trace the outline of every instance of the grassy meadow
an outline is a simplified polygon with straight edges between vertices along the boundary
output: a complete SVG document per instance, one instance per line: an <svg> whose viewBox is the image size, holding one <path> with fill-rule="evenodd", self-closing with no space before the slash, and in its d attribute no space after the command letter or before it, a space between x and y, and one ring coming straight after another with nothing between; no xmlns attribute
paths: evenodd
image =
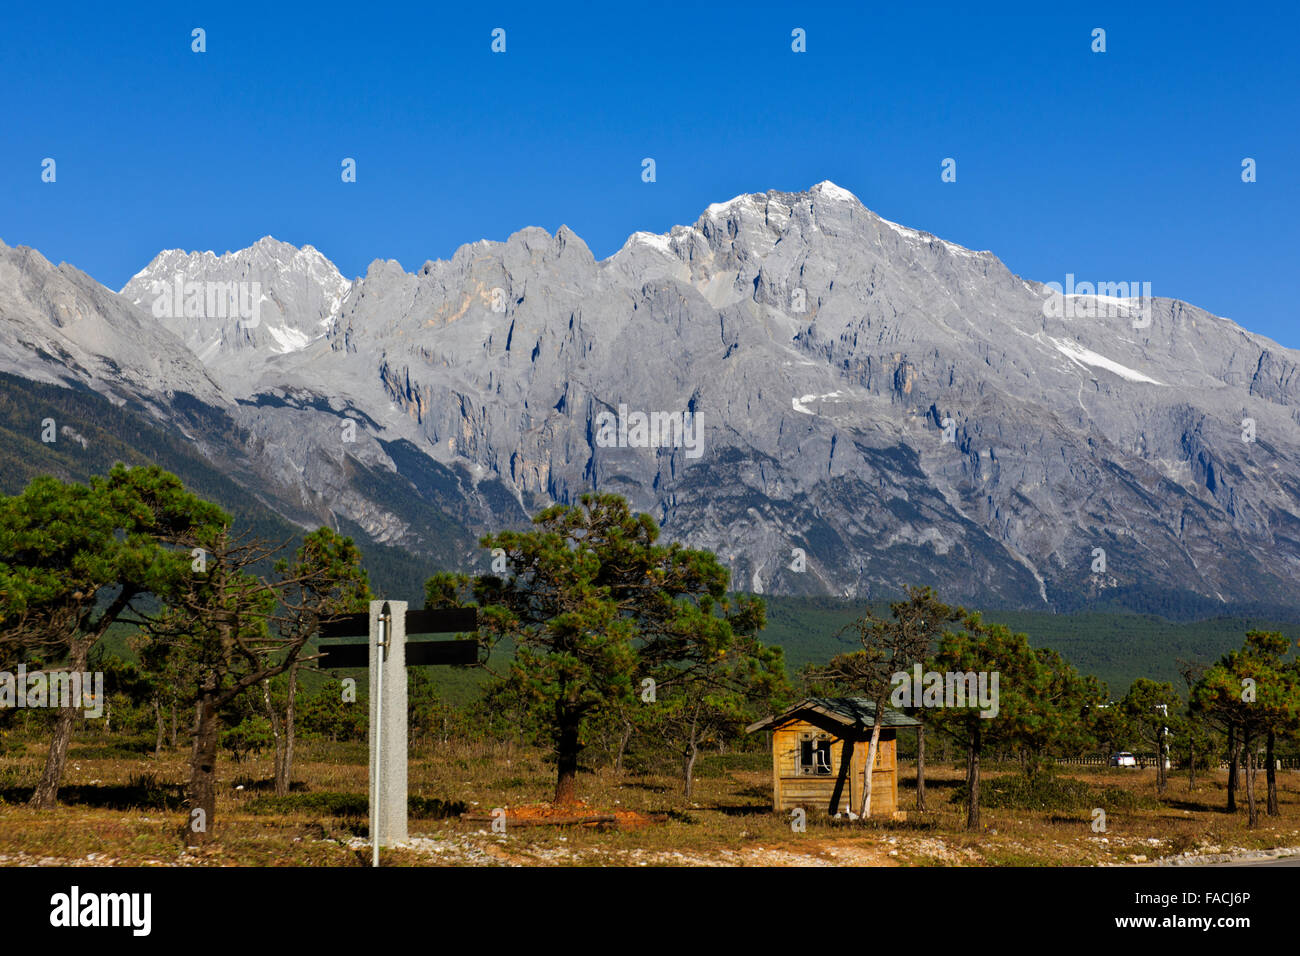
<svg viewBox="0 0 1300 956"><path fill-rule="evenodd" d="M983 783L983 831L966 832L962 804L954 801L965 772L950 761L927 768L927 813L916 812L914 763L901 762L900 800L908 819L835 823L810 812L805 832L794 832L789 817L771 812L770 757L763 751L702 756L692 800L683 799L680 779L668 772L588 770L579 776L579 794L594 811L622 811L645 819L628 825L508 826L502 835L486 823L461 821L460 814L546 803L552 793L554 769L537 749L515 745L453 741L412 745L410 768L410 845L384 850L384 865L770 865L1002 866L1143 864L1178 857L1300 846L1300 772L1279 773L1280 813L1248 831L1244 804L1231 816L1224 811L1226 772L1203 775L1191 791L1185 773L1175 772L1163 797L1156 799L1153 770L1058 767L1037 790L1026 792L1016 767L989 764ZM186 754L182 749L161 754L91 740L74 744L57 810L33 811L22 803L39 774L44 754L39 742L10 746L0 760L0 864L368 866L365 743L301 742L292 794L277 799L268 785L273 770L269 753L221 763L215 845L187 851L181 837ZM1093 807L1106 810L1106 832L1093 832Z"/></svg>

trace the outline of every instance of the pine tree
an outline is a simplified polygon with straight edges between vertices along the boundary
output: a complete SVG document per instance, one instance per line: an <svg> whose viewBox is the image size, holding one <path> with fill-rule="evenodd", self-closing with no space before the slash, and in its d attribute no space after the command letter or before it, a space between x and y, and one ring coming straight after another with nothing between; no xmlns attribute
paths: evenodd
<svg viewBox="0 0 1300 956"><path fill-rule="evenodd" d="M124 617L140 598L162 591L189 571L192 555L169 546L219 526L226 520L221 510L186 491L178 478L155 466L131 468L118 464L105 476L95 476L88 485L61 482L50 476L37 477L20 495L0 499L0 646L65 659L69 671L84 672L91 651L114 623ZM55 805L81 701L59 709L45 766L30 802L46 809Z"/></svg>
<svg viewBox="0 0 1300 956"><path fill-rule="evenodd" d="M503 551L511 574L483 576L474 583L473 593L480 607L480 631L490 643L509 637L517 651L503 682L509 698L524 705L531 727L552 745L557 761L555 803L576 802L576 778L587 724L612 707L636 707L640 681L671 668L692 673L707 665L713 655L737 648L736 635L752 632L762 625L761 600L723 601L729 574L711 552L658 543L659 531L651 516L632 513L621 496L586 493L575 506L556 505L536 515L533 530L503 532L483 538L482 546ZM429 585L430 598L442 601L463 600L454 594L466 582L442 575Z"/></svg>

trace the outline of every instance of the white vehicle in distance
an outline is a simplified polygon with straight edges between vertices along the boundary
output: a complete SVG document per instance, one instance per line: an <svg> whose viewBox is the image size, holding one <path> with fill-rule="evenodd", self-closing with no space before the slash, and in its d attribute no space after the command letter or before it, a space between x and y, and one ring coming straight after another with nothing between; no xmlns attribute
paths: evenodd
<svg viewBox="0 0 1300 956"><path fill-rule="evenodd" d="M1111 754L1109 760L1109 765L1113 767L1127 767L1136 768L1138 765L1135 757L1130 751Z"/></svg>

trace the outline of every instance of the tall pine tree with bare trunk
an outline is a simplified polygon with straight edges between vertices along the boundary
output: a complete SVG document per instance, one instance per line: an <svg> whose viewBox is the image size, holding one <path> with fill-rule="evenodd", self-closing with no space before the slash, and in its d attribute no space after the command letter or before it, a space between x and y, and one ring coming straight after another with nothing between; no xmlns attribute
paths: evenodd
<svg viewBox="0 0 1300 956"><path fill-rule="evenodd" d="M685 664L670 663L654 673L654 695L640 694L641 705L632 713L647 737L667 748L681 760L684 796L689 800L693 795L695 765L703 747L710 743L722 745L743 735L745 726L760 715L778 708L789 697L781 647L765 647L753 633L765 623L762 607L755 603L747 627L752 630L728 640L728 646L712 649ZM733 620L733 632L739 628L739 618Z"/></svg>
<svg viewBox="0 0 1300 956"><path fill-rule="evenodd" d="M147 632L151 655L165 657L178 676L195 713L194 741L187 792L186 844L200 845L211 841L216 810L216 768L222 712L243 692L295 667L320 623L365 608L371 594L359 552L352 540L323 527L308 535L292 557L275 560L273 574L258 573L289 544L266 544L247 535L236 537L227 526L185 543L203 551L202 568L175 580L165 592L166 610L140 622Z"/></svg>
<svg viewBox="0 0 1300 956"><path fill-rule="evenodd" d="M978 702L942 699L927 707L931 725L951 736L966 750L967 829L978 830L981 825L980 813L981 757L989 747L1021 744L1035 736L1044 722L1060 719L1051 702L1051 678L1040 657L1029 646L1025 634L1014 634L1002 624L985 625L979 614L969 614L959 629L945 632L934 657L927 662L926 671L954 677L965 674L987 675L991 692L991 675L998 674L996 713L982 708Z"/></svg>
<svg viewBox="0 0 1300 956"><path fill-rule="evenodd" d="M1258 826L1259 806L1256 793L1256 775L1259 762L1258 751L1261 743L1267 746L1269 736L1296 727L1299 705L1295 666L1282 660L1290 642L1277 632L1252 631L1247 634L1242 649L1231 651L1206 670L1193 688L1191 698L1192 710L1225 728L1228 735L1230 758L1228 811L1236 811L1233 775L1239 747L1243 763L1249 827ZM1273 795L1266 805L1277 800Z"/></svg>
<svg viewBox="0 0 1300 956"><path fill-rule="evenodd" d="M714 653L731 649L737 633L744 633L762 603L751 599L724 600L729 574L712 553L659 542L659 528L649 515L632 513L623 497L606 494L584 494L577 505L554 505L535 516L531 530L499 532L481 541L507 569L472 581L457 575L437 575L426 585L429 606L448 606L469 601L468 591L479 606L480 639L491 645L508 636L517 650L507 672L498 675L509 697L523 703L530 721L526 729L550 745L556 760L555 804L577 802L576 779L589 723L612 708L636 706L640 680L671 666L690 669Z"/></svg>
<svg viewBox="0 0 1300 956"><path fill-rule="evenodd" d="M883 713L893 691L895 674L907 674L910 681L912 667L926 658L933 644L950 624L961 619L965 612L941 603L929 587L909 588L908 599L890 604L891 618L878 618L871 609L840 631L856 637L862 646L862 650L834 656L826 666L814 670L815 679L826 681L873 702L875 716L866 759L866 770L859 815L864 820L869 818L874 786L873 771L878 750Z"/></svg>
<svg viewBox="0 0 1300 956"><path fill-rule="evenodd" d="M68 672L84 673L93 648L116 622L125 617L135 602L160 589L190 566L191 556L167 546L217 526L223 517L220 510L186 491L178 479L156 466L132 468L118 464L105 476L95 476L88 485L64 483L46 475L33 480L20 495L0 499L0 646L49 660L62 660ZM39 809L55 806L74 730L84 711L84 701L64 701L56 717L46 762L30 802Z"/></svg>

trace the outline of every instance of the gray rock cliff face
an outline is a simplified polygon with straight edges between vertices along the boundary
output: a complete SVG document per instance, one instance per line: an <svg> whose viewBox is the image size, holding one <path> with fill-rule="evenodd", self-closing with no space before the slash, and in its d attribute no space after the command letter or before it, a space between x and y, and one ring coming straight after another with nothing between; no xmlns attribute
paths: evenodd
<svg viewBox="0 0 1300 956"><path fill-rule="evenodd" d="M613 257L598 261L571 230L524 229L502 242L478 241L412 274L381 260L350 284L318 252L265 239L238 254L164 252L116 296L85 279L13 265L13 249L0 256L3 368L67 381L71 362L90 386L165 394L178 375L198 378L249 438L241 449L277 496L322 519L345 518L379 541L428 552L442 535L461 541L592 489L620 493L661 522L666 536L719 552L744 590L876 597L922 582L968 604L1070 608L1108 599L1186 593L1220 603L1269 602L1294 605L1300 566L1300 355L1186 303L1112 286L1057 290L1015 276L996 258L881 219L843 189L824 182L803 193L768 192L710 206L696 222L661 235L635 233ZM150 283L178 274L193 283L258 282L266 298L257 327L228 317L153 315ZM62 351L16 345L15 331L67 340L55 301L69 283L81 292L87 332ZM110 329L152 329L170 368L123 361ZM101 351L119 364L116 378L95 364Z"/></svg>
<svg viewBox="0 0 1300 956"><path fill-rule="evenodd" d="M55 267L38 252L26 247L9 247L0 242L0 370L46 383L92 388L121 403L131 397L146 396L164 408L175 393L188 393L211 405L231 403L196 356L179 340L122 298L66 263Z"/></svg>

